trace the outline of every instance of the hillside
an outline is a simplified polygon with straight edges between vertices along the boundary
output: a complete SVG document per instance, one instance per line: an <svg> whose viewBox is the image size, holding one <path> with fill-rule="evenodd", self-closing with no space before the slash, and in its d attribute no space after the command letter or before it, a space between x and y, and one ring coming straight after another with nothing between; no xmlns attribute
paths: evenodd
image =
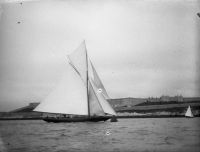
<svg viewBox="0 0 200 152"><path fill-rule="evenodd" d="M166 116L184 116L184 114L188 106L190 105L192 109L192 111L195 116L199 116L200 114L200 98L185 98L181 99L181 101L176 100L176 101L172 98L170 98L174 100L167 100L166 102L166 97L164 98L164 102L162 98L127 98L109 99L108 101L116 111L118 116L123 117L127 117L131 116L135 117L137 113L137 117L141 117L147 116L147 115L151 117ZM37 112L33 112L33 109L40 103L30 103L29 105L13 110L9 112L1 112L0 115L0 119L41 119L42 115L42 113Z"/></svg>

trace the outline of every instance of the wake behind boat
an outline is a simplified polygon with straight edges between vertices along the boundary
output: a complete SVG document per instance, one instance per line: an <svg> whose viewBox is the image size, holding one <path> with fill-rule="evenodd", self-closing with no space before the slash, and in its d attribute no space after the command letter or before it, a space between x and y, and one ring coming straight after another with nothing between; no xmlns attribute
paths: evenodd
<svg viewBox="0 0 200 152"><path fill-rule="evenodd" d="M84 41L73 53L68 56L68 62L66 70L66 76L64 76L62 80L55 90L40 104L33 111L43 112L46 116L42 120L49 122L78 122L91 121L95 122L100 121L105 121L111 118L116 115L115 111L107 101L106 99L109 98L107 93L92 63L88 58L86 46Z"/></svg>

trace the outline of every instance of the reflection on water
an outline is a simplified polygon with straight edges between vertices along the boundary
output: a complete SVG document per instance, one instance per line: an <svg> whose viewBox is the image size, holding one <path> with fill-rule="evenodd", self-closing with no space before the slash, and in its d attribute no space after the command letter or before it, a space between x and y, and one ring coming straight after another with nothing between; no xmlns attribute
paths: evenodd
<svg viewBox="0 0 200 152"><path fill-rule="evenodd" d="M41 120L36 120L28 121L30 120L18 121L0 121L0 151L25 152L39 152L46 151L50 152L79 151L93 151L91 152L100 151L142 151L146 152L151 151L183 151L200 152L200 135L199 118L188 119L186 118L151 118L149 119L119 119L119 121L114 123L109 122L102 122L94 123L90 122L86 123L47 123Z"/></svg>

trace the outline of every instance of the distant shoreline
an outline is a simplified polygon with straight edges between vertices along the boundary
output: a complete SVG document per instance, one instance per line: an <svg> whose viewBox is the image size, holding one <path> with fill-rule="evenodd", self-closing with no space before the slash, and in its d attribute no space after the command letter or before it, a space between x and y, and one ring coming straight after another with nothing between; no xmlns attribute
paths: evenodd
<svg viewBox="0 0 200 152"><path fill-rule="evenodd" d="M131 118L135 119L133 118L187 118L183 115L174 115L176 116L168 115L143 115L139 116L117 116L117 119L122 119ZM0 121L15 120L42 120L42 118L0 118ZM200 117L200 115L196 115L198 116L194 116L196 117Z"/></svg>
<svg viewBox="0 0 200 152"><path fill-rule="evenodd" d="M160 102L146 101L142 101L138 102L132 99L129 98L125 99L113 99L110 102L113 107L117 113L117 119L132 118L171 118L184 117L186 111L189 105L191 107L193 115L196 117L200 117L200 99L199 99L195 101L194 100L182 102L173 101L167 102ZM40 103L30 103L29 105L12 111L10 112L0 112L0 120L4 121L5 120L42 120L42 115L44 115L40 112L34 112L33 109Z"/></svg>

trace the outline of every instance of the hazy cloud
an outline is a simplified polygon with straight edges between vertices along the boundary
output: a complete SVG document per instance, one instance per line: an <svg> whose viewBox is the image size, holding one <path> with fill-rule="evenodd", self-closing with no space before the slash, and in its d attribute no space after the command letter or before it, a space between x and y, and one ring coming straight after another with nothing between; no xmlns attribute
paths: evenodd
<svg viewBox="0 0 200 152"><path fill-rule="evenodd" d="M165 94L173 95L180 94L187 96L199 96L198 84L199 80L199 59L198 55L199 47L199 40L200 22L199 18L196 14L200 9L197 1L174 1L170 0L166 1L159 1L155 0L145 1L130 0L126 1L81 1L43 1L23 2L23 6L18 3L22 1L14 1L8 0L3 3L0 8L0 96L0 111L19 107L32 101L40 101L51 91L58 81L65 69L66 59L66 55L70 53L85 39L89 55L95 66L109 94L112 98L132 96L133 97L138 97L159 96Z"/></svg>

